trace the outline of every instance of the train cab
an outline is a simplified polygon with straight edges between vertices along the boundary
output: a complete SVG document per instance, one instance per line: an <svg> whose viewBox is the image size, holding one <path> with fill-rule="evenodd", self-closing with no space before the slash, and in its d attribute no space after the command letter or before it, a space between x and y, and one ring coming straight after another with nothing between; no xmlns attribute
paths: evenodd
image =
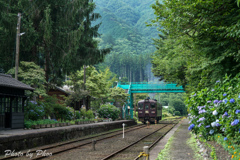
<svg viewBox="0 0 240 160"><path fill-rule="evenodd" d="M142 100L138 102L138 115L139 121L144 122L142 123L146 123L146 121L148 121L152 123L154 123L156 119L158 122L161 118L162 111L161 110L161 105L158 106L158 104L156 100L146 99L144 100Z"/></svg>

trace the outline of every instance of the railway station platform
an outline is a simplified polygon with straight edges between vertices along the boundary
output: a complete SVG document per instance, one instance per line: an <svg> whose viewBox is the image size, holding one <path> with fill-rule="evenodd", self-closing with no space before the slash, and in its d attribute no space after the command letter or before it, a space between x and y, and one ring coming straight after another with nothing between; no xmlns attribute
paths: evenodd
<svg viewBox="0 0 240 160"><path fill-rule="evenodd" d="M72 125L68 126L51 128L37 129L17 129L1 130L0 133L0 155L4 155L5 154L4 150L13 150L17 151L44 145L60 142L64 140L68 140L85 136L96 134L114 129L121 128L123 123L125 122L126 126L131 126L136 125L136 122L132 120L118 120L120 121L102 122L94 123L90 124Z"/></svg>
<svg viewBox="0 0 240 160"><path fill-rule="evenodd" d="M170 138L173 136L174 136L176 140L177 137L176 143L172 143L171 145L172 149L171 153L171 157L168 158L171 159L177 159L182 160L193 159L193 155L188 153L192 150L188 147L186 142L187 138L190 138L190 136L188 128L189 124L188 123L188 119L182 119L174 128L165 135L163 139L162 139L156 144L154 148L150 150L150 160L155 160L158 158L158 154L165 148L165 146ZM186 154L187 153L189 154Z"/></svg>

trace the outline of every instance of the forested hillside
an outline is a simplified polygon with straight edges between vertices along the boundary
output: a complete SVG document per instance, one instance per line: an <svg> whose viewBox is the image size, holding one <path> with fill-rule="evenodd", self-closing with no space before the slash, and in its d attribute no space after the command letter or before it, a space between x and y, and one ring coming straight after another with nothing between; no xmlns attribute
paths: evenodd
<svg viewBox="0 0 240 160"><path fill-rule="evenodd" d="M102 23L98 31L103 35L98 39L100 42L100 48L112 47L112 50L110 54L106 56L104 63L98 65L98 68L104 68L108 66L110 67L111 71L117 74L122 77L127 77L129 81L141 81L153 79L153 75L151 73L150 56L155 50L152 39L157 37L157 29L153 27L146 27L146 22L150 22L154 17L154 12L152 8L151 9L151 4L154 4L155 0L151 0L147 1L143 0L110 0L112 1L104 0L96 0L96 8L95 12L100 14L101 18L96 21L95 24Z"/></svg>

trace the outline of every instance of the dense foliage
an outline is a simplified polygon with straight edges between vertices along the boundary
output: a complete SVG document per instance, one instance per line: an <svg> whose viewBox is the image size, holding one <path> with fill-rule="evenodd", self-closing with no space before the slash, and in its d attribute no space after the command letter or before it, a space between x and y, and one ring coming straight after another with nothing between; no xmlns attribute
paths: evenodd
<svg viewBox="0 0 240 160"><path fill-rule="evenodd" d="M36 89L32 92L30 91L26 91L27 95L31 98L34 96L40 96L38 95L45 96L46 96L46 92L45 85L46 81L45 80L45 74L44 70L37 65L33 62L29 62L21 61L19 67L18 76L18 80L19 80L24 83L31 86L32 87ZM15 72L15 67L11 69L7 72L7 73L12 75L14 78Z"/></svg>
<svg viewBox="0 0 240 160"><path fill-rule="evenodd" d="M57 84L61 84L65 74L76 71L79 67L79 66L95 64L99 62L103 61L105 54L109 52L109 49L98 49L98 42L93 38L99 36L98 32L99 24L92 26L92 22L98 19L100 15L94 12L96 5L90 0L74 0L76 1L68 0L40 0L42 1L34 0L12 0L8 1L4 0L0 0L0 44L1 42L0 51L0 59L4 60L0 65L1 70L7 71L13 67L14 61L16 33L17 14L22 12L21 27L21 32L25 32L25 34L21 36L20 47L20 61L31 61L44 68L46 82L49 82Z"/></svg>
<svg viewBox="0 0 240 160"><path fill-rule="evenodd" d="M159 102L164 106L168 106L169 107L165 110L172 114L179 115L187 115L187 108L184 102L186 93L159 93L155 95L155 97L158 101Z"/></svg>
<svg viewBox="0 0 240 160"><path fill-rule="evenodd" d="M208 139L212 136L219 133L223 135L224 137L229 138L234 142L240 144L240 122L239 124L240 116L240 92L239 94L240 86L240 74L239 74L233 78L227 76L221 81L217 81L214 87L210 88L205 88L195 93L192 93L188 100L186 102L190 111L190 118L191 118L189 130L193 130L196 133L201 135L205 138Z"/></svg>
<svg viewBox="0 0 240 160"><path fill-rule="evenodd" d="M174 0L172 1L164 0L162 1L156 1L156 4L152 6L155 11L156 18L153 20L151 25L157 26L159 31L159 39L155 39L155 43L157 50L153 55L153 71L155 75L168 82L173 82L183 86L189 91L196 91L203 88L211 86L219 79L223 79L222 75L229 74L236 75L239 71L240 67L239 62L239 51L240 45L239 41L240 34L239 30L240 24L240 9L235 0L208 0L204 1L194 0Z"/></svg>
<svg viewBox="0 0 240 160"><path fill-rule="evenodd" d="M154 17L154 13L150 5L156 1L154 0L147 0L149 1L141 0L110 0L96 0L96 12L100 13L102 17L97 22L102 22L102 24L99 28L99 33L102 34L101 38L97 38L100 42L100 47L112 47L111 53L106 56L104 63L96 67L110 67L110 70L116 74L121 77L127 77L129 81L146 81L153 78L151 71L150 59L150 53L154 52L155 50L152 39L157 37L157 31L155 27L151 28L146 26L145 22L149 22Z"/></svg>
<svg viewBox="0 0 240 160"><path fill-rule="evenodd" d="M127 99L128 95L123 89L114 87L113 89L113 86L116 82L116 77L112 77L112 74L108 68L106 68L103 72L101 71L98 72L93 66L87 66L85 70L86 72L86 82L84 85L84 69L78 71L74 74L71 74L68 81L66 81L66 84L70 86L72 90L79 94L74 97L70 96L67 98L71 100L72 99L76 101L77 101L78 97L80 99L84 97L89 96L91 97L91 108L99 109L100 105L104 104L108 102L118 102L122 105ZM77 92L81 90L81 93ZM84 95L82 94L85 93Z"/></svg>
<svg viewBox="0 0 240 160"><path fill-rule="evenodd" d="M116 107L110 104L105 104L107 105L100 105L102 106L98 109L97 113L98 111L98 116L101 118L111 118L113 120L117 119L118 118L119 118L120 111L119 108Z"/></svg>

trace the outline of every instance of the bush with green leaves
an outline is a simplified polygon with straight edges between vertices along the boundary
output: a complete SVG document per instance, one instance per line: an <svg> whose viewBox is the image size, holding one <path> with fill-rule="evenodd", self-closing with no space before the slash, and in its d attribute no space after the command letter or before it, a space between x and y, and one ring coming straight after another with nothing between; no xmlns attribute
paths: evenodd
<svg viewBox="0 0 240 160"><path fill-rule="evenodd" d="M186 101L188 107L190 112L189 114L190 120L191 118L189 129L196 133L201 135L206 139L210 139L213 135L218 134L222 134L224 137L232 139L235 143L239 144L240 142L240 93L240 73L235 77L231 77L227 76L221 81L217 81L214 87L210 88L206 88L199 91L195 93L192 93L190 97Z"/></svg>
<svg viewBox="0 0 240 160"><path fill-rule="evenodd" d="M101 105L100 109L98 109L98 116L101 118L110 118L114 120L118 118L120 113L120 112L119 108L118 108L113 105L109 104L104 104L106 105Z"/></svg>
<svg viewBox="0 0 240 160"><path fill-rule="evenodd" d="M66 120L70 120L68 118L70 113L69 113L68 109L64 106L60 104L56 104L52 107L54 107L54 113L57 119Z"/></svg>
<svg viewBox="0 0 240 160"><path fill-rule="evenodd" d="M89 119L93 119L94 117L93 111L91 109L87 111L86 114L86 118Z"/></svg>
<svg viewBox="0 0 240 160"><path fill-rule="evenodd" d="M26 120L37 120L41 119L45 116L44 105L42 104L40 104L34 101L29 101L27 105L24 108L25 112L24 110L24 115Z"/></svg>
<svg viewBox="0 0 240 160"><path fill-rule="evenodd" d="M181 116L181 113L178 111L176 111L174 112L176 116Z"/></svg>

